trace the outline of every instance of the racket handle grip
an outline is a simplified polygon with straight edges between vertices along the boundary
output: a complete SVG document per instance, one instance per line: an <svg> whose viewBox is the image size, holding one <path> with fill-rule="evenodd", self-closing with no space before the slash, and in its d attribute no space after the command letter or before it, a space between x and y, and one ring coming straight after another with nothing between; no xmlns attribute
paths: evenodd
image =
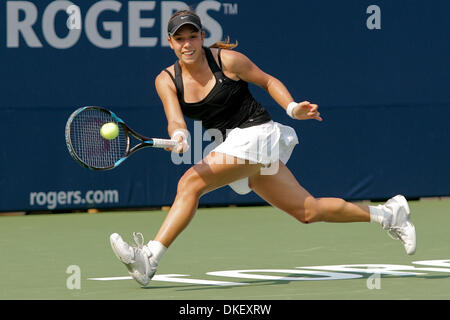
<svg viewBox="0 0 450 320"><path fill-rule="evenodd" d="M178 142L174 140L166 139L159 139L156 138L152 139L153 143L153 147L158 148L167 148L172 147L178 144Z"/></svg>

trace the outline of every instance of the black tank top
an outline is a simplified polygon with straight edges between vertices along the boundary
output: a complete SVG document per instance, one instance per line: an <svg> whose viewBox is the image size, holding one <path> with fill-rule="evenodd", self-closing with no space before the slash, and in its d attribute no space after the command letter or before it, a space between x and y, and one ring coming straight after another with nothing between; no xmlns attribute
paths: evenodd
<svg viewBox="0 0 450 320"><path fill-rule="evenodd" d="M168 70L165 70L170 76L174 82L177 90L177 95L183 114L189 118L202 121L204 129L219 129L225 140L227 129L244 128L266 123L272 119L265 108L255 100L248 88L248 83L242 80L236 81L225 76L221 69L222 65L219 48L218 57L220 68L217 64L210 49L204 47L208 64L216 79L216 84L207 96L201 101L193 103L188 103L184 101L184 88L181 73L181 68L178 61L174 64L175 72L175 79Z"/></svg>

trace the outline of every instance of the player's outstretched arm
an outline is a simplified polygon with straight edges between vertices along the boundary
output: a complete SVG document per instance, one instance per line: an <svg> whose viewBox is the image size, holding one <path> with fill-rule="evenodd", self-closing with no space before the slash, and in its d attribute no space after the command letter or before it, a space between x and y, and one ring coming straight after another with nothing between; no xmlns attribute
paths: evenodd
<svg viewBox="0 0 450 320"><path fill-rule="evenodd" d="M178 153L186 152L189 148L188 139L189 141L189 132L187 131L187 127L177 96L175 86L167 73L163 71L155 78L155 86L159 97L162 102L168 123L168 131L170 138L176 140L180 143L173 148L166 148L167 151L174 151Z"/></svg>
<svg viewBox="0 0 450 320"><path fill-rule="evenodd" d="M319 121L323 121L318 110L318 105L306 101L299 103L293 103L294 99L284 84L276 78L264 72L247 57L239 52L228 50L223 50L221 55L224 68L223 69L237 78L257 85L266 90L275 101L286 110L291 117L300 120L314 119ZM290 111L288 108L290 105Z"/></svg>

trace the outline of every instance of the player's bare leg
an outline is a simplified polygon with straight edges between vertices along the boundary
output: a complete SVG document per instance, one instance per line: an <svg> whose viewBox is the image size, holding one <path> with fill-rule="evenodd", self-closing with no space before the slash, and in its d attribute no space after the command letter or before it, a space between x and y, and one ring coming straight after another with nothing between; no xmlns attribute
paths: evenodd
<svg viewBox="0 0 450 320"><path fill-rule="evenodd" d="M300 185L295 177L291 172L284 164L280 162L278 172L273 175L265 175L257 174L249 178L250 186L255 192L272 205L288 213L298 220L304 223L309 223L321 221L330 222L370 222L370 215L368 206L350 203L338 198L324 198L316 199L306 190Z"/></svg>
<svg viewBox="0 0 450 320"><path fill-rule="evenodd" d="M370 206L354 204L338 198L315 198L299 184L297 180L290 171L283 163L279 162L279 169L277 173L273 175L266 175L256 174L249 178L250 187L259 195L268 202L274 206L288 213L298 220L304 223L322 222L375 222L379 223L396 239L401 240L406 250L407 254L414 254L416 246L416 240L415 229L409 218L409 207L404 197L399 195L386 202L386 204L377 206Z"/></svg>
<svg viewBox="0 0 450 320"><path fill-rule="evenodd" d="M179 181L175 200L154 240L145 245L142 234L135 233L135 239L137 246L131 246L122 239L116 232L110 236L110 240L113 251L119 260L124 263L127 268L129 273L136 281L142 285L147 285L156 272L159 261L167 249L180 233L184 230L191 220L197 210L199 198L206 193L237 180L253 175L261 169L261 165L257 164L251 164L239 162L236 158L224 155L220 153L210 153L205 159L188 170Z"/></svg>
<svg viewBox="0 0 450 320"><path fill-rule="evenodd" d="M212 152L203 161L197 164L188 170L179 181L175 200L161 227L154 240L161 243L168 248L178 235L184 230L191 220L197 209L199 200L201 196L207 193L232 182L255 174L260 171L262 166L258 164L240 163L239 165L236 158L219 153Z"/></svg>

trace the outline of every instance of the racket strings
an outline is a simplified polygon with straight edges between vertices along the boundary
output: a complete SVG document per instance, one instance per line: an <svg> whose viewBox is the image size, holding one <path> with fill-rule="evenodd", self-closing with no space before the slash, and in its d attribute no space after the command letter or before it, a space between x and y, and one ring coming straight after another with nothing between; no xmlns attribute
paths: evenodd
<svg viewBox="0 0 450 320"><path fill-rule="evenodd" d="M97 109L86 109L75 116L71 123L70 132L71 143L73 150L79 159L90 167L97 168L107 168L111 167L126 154L127 148L127 138L121 126L119 124L119 134L117 138L110 140L103 138L100 133L101 128L105 123L112 122L117 123L114 118L110 115Z"/></svg>

